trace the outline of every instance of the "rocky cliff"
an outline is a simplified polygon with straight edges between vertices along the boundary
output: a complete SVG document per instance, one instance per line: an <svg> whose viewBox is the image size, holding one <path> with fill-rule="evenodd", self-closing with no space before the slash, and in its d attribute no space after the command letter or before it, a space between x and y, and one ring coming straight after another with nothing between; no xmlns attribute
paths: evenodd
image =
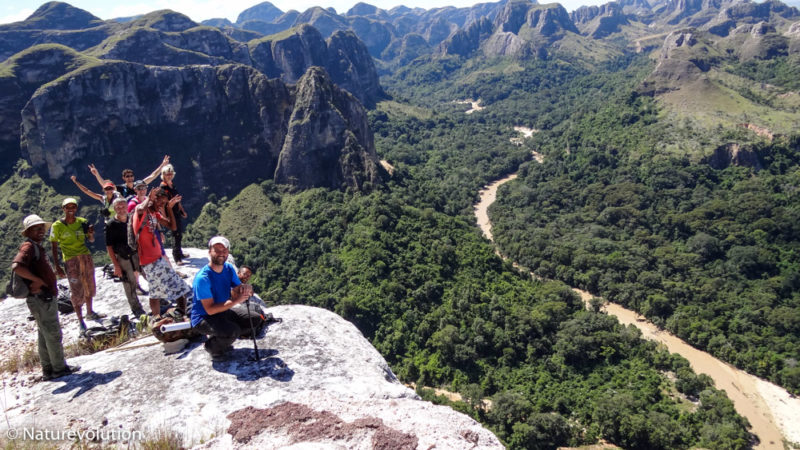
<svg viewBox="0 0 800 450"><path fill-rule="evenodd" d="M367 49L354 33L337 31L326 42L319 31L310 25L302 25L287 32L253 41L248 43L252 64L257 69L271 77L279 77L287 83L294 83L312 66L325 67L336 84L350 92L364 104L371 108L379 100L386 97L380 85L374 64Z"/></svg>
<svg viewBox="0 0 800 450"><path fill-rule="evenodd" d="M425 402L399 382L384 359L352 324L333 313L317 308L296 305L272 307L266 310L283 321L272 325L257 338L261 361L251 361L254 343L249 338L235 341L230 360L212 363L198 339L172 354L165 354L165 347L149 336L117 348L70 359L70 363L82 365L81 372L50 382L34 382L32 373L4 375L5 395L3 433L30 428L94 433L96 445L126 445L124 432L139 445L168 438L179 447L214 449L329 448L371 449L376 448L503 449L498 439L474 420L451 409ZM24 300L8 299L0 303L3 320L0 341L5 358L34 345L36 336ZM96 310L114 316L128 312L120 284L105 280L98 268L98 295L95 300ZM190 284L194 273L207 261L207 250L185 249L191 256L191 265L181 268ZM78 329L73 315L61 316L65 342L75 341ZM92 439L81 439L86 446Z"/></svg>
<svg viewBox="0 0 800 450"><path fill-rule="evenodd" d="M334 81L349 90L365 104L372 105L383 96L372 61L364 58L364 45L351 35L348 39L355 40L336 48L335 67L330 67L326 45L319 32L310 31L311 27L305 25L292 32L246 43L236 39L251 39L255 36L243 30L228 29L228 34L220 28L199 25L183 14L167 10L155 11L123 23L99 20L87 12L62 3L51 3L43 6L25 21L0 27L0 58L5 59L36 43L60 43L93 57L134 62L151 65L176 66L197 64L218 65L233 63L252 65L271 77L278 77L293 84L312 65L324 66L334 77ZM376 47L386 46L390 38L367 26L363 33L380 41ZM341 59L357 65L350 71L341 71ZM258 47L266 41L274 48L264 49ZM320 15L331 16L329 11L321 10ZM58 22L59 14L64 16L65 23ZM269 4L261 4L260 9L268 8ZM265 53L270 53L271 61L265 58ZM39 25L54 28L38 29ZM341 53L347 51L356 52L352 54ZM254 13L243 14L246 18Z"/></svg>
<svg viewBox="0 0 800 450"><path fill-rule="evenodd" d="M482 42L486 40L493 33L493 23L486 17L482 17L481 19L467 27L458 31L449 39L440 45L439 50L439 54L451 54L463 56L469 56L479 48Z"/></svg>
<svg viewBox="0 0 800 450"><path fill-rule="evenodd" d="M147 66L123 62L109 62L86 67L39 88L22 110L22 153L45 178L56 179L83 172L87 163L95 162L103 173L113 174L128 166L143 172L151 169L142 167L141 154L171 154L176 167L184 167L183 192L188 205L204 202L209 185L219 195L235 193L253 180L274 178L280 154L288 147L285 141L297 141L290 119L298 111L308 110L316 88L336 98L336 108L347 113L346 130L336 129L341 133L351 132L359 138L355 141L332 141L328 135L308 135L304 141L306 152L352 152L356 142L366 149L373 149L371 135L362 131L367 127L365 111L358 101L335 86L321 69L312 69L307 76L314 82L298 81L300 96L295 95L295 88L245 65L170 67ZM351 159L343 159L336 175L318 172L333 168L318 165L306 170L302 186L326 186L339 189L343 184L356 188L377 180L372 172L364 171L365 160L355 161L353 168L347 167ZM311 128L328 129L330 116L309 114L303 125ZM373 151L361 156L376 158ZM353 175L342 178L341 173Z"/></svg>
<svg viewBox="0 0 800 450"><path fill-rule="evenodd" d="M313 68L297 83L296 103L290 119L287 135L280 154L275 172L275 182L289 184L302 189L323 186L336 188L346 186L363 189L366 183L380 182L380 169L374 146L372 133L368 126L365 110L345 92L335 89L324 71L318 68Z"/></svg>

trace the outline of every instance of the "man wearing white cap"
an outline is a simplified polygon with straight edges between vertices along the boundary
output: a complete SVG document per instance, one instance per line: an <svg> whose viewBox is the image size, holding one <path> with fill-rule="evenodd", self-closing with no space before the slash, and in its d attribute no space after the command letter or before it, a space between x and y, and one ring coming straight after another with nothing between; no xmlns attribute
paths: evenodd
<svg viewBox="0 0 800 450"><path fill-rule="evenodd" d="M224 359L227 352L232 348L232 344L241 334L241 330L238 324L238 316L230 309L236 305L244 302L253 294L253 287L247 284L242 284L233 266L226 261L228 257L230 244L224 236L215 236L209 242L209 264L203 267L195 276L193 286L194 297L191 318L192 327L201 333L209 335L209 339L205 342L205 348L214 361Z"/></svg>
<svg viewBox="0 0 800 450"><path fill-rule="evenodd" d="M29 215L23 221L23 230L22 235L27 238L21 245L19 251L13 260L12 269L16 274L28 281L28 294L26 300L27 305L37 324L38 332L38 352L43 373L42 380L49 380L70 374L80 369L78 366L68 366L65 360L62 343L62 334L59 321L56 297L57 291L56 276L47 259L44 248L40 245L50 224L37 215Z"/></svg>

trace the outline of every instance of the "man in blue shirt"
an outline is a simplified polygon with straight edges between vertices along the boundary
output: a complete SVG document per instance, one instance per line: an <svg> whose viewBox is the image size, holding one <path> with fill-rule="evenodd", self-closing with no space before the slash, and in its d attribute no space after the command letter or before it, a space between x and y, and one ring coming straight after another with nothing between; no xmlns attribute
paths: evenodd
<svg viewBox="0 0 800 450"><path fill-rule="evenodd" d="M225 237L215 236L209 242L209 264L203 267L194 278L193 287L194 296L191 317L191 324L197 331L210 337L205 344L205 349L215 361L224 359L227 352L232 349L232 343L239 337L241 333L236 314L230 310L233 306L245 302L253 293L253 288L248 284L242 284L233 266L226 262L229 254L229 242Z"/></svg>

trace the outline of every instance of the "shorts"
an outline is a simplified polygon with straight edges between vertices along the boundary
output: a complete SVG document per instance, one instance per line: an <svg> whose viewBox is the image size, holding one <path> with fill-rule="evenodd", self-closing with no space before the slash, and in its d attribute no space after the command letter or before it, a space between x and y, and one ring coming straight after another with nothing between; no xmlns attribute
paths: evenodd
<svg viewBox="0 0 800 450"><path fill-rule="evenodd" d="M86 254L74 256L65 262L65 268L70 290L70 300L74 308L77 310L90 299L94 297L96 291L94 267L91 255Z"/></svg>
<svg viewBox="0 0 800 450"><path fill-rule="evenodd" d="M192 290L169 264L162 257L151 263L140 267L146 276L149 286L149 296L152 298L163 299L171 302L180 297L188 295Z"/></svg>

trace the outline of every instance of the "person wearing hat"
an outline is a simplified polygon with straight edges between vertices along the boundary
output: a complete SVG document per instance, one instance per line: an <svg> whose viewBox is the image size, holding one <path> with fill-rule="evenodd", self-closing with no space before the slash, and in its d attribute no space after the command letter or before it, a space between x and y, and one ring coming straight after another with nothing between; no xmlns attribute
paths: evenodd
<svg viewBox="0 0 800 450"><path fill-rule="evenodd" d="M241 283L234 267L226 261L228 257L230 244L224 236L215 236L208 242L209 254L209 264L205 266L196 274L193 284L193 304L191 314L191 324L198 332L210 336L205 344L205 349L215 361L224 359L226 354L232 349L232 344L241 334L241 330L238 324L238 316L230 309L236 305L244 302L254 293L251 285Z"/></svg>
<svg viewBox="0 0 800 450"><path fill-rule="evenodd" d="M135 189L135 178L133 170L129 169L124 169L122 172L123 184L115 186L120 195L127 200L131 199L136 196ZM144 178L144 182L148 184L155 180L161 172L161 169L168 164L170 157L166 155L160 165L148 176ZM104 188L107 180L102 177L94 164L90 164L89 167L90 172L94 175L101 187Z"/></svg>
<svg viewBox="0 0 800 450"><path fill-rule="evenodd" d="M77 200L71 197L63 200L61 205L65 215L52 225L50 236L54 264L58 278L67 277L70 289L71 301L76 313L82 331L86 331L86 326L82 312L82 306L86 303L86 319L97 320L104 317L93 311L93 299L96 290L93 261L89 250L85 242L88 237L89 242L94 242L94 228L84 217L77 217ZM58 250L60 246L64 264L64 270L59 263Z"/></svg>
<svg viewBox="0 0 800 450"><path fill-rule="evenodd" d="M77 181L76 176L72 175L71 179L82 192L88 196L103 203L104 207L102 214L107 219L111 217L114 213L112 205L114 199L121 196L113 182L109 180L105 180L103 184L103 193L99 194L91 191L79 182Z"/></svg>
<svg viewBox="0 0 800 450"><path fill-rule="evenodd" d="M57 291L56 275L48 262L42 243L48 228L51 224L35 214L26 217L23 221L23 229L22 234L26 239L21 245L17 254L13 259L12 270L18 275L29 282L26 302L29 309L36 322L38 330L38 352L43 373L42 380L49 380L70 374L80 369L80 367L67 365L64 355L62 343L62 333L59 321L56 297Z"/></svg>
<svg viewBox="0 0 800 450"><path fill-rule="evenodd" d="M172 208L176 220L172 229L172 233L174 239L172 251L174 260L176 264L182 264L183 259L188 256L183 253L182 248L182 219L186 218L187 214L179 200ZM171 164L167 164L161 170L161 175L162 181L160 186L167 194L169 200L181 196L174 185L175 170Z"/></svg>
<svg viewBox="0 0 800 450"><path fill-rule="evenodd" d="M128 245L127 224L128 220L127 203L124 198L120 197L113 201L115 215L106 223L105 234L106 249L114 267L114 275L122 279L123 289L132 312L135 317L139 317L145 314L136 292L138 276L138 265L134 261L135 250Z"/></svg>

